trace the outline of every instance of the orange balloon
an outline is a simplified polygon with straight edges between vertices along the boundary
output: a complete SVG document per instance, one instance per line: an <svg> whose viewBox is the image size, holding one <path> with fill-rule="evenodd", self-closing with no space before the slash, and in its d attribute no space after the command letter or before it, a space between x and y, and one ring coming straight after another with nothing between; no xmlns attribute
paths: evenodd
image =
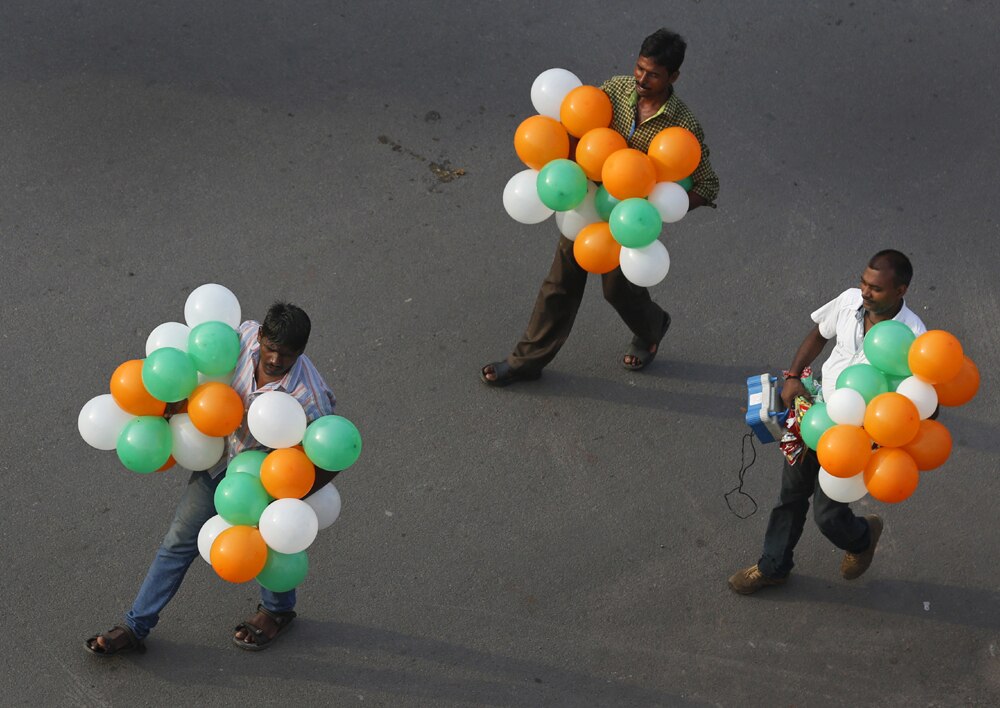
<svg viewBox="0 0 1000 708"><path fill-rule="evenodd" d="M947 382L960 374L964 361L964 353L960 342L954 335L942 330L931 330L917 337L911 345L908 354L908 361L912 374L929 383L936 384Z"/></svg>
<svg viewBox="0 0 1000 708"><path fill-rule="evenodd" d="M897 448L880 448L874 452L864 471L864 482L871 496L885 503L899 503L913 494L920 480L917 465L905 451Z"/></svg>
<svg viewBox="0 0 1000 708"><path fill-rule="evenodd" d="M584 85L572 89L564 98L560 108L560 120L570 135L581 137L588 132L596 128L606 128L611 124L613 113L612 105L609 97L604 91L596 87Z"/></svg>
<svg viewBox="0 0 1000 708"><path fill-rule="evenodd" d="M576 161L589 179L600 182L602 175L602 168L607 158L613 153L627 148L627 143L624 137L613 129L601 127L590 130L580 138L575 155Z"/></svg>
<svg viewBox="0 0 1000 708"><path fill-rule="evenodd" d="M261 465L260 472L261 483L270 495L276 499L287 498L303 498L309 491L315 482L315 467L303 451L293 448L275 449L266 456Z"/></svg>
<svg viewBox="0 0 1000 708"><path fill-rule="evenodd" d="M197 387L189 396L187 410L193 425L203 434L213 437L221 437L229 435L237 430L242 423L244 414L244 405L241 397L232 387L220 382L208 382Z"/></svg>
<svg viewBox="0 0 1000 708"><path fill-rule="evenodd" d="M647 155L638 150L628 148L614 152L608 156L602 168L601 179L607 191L617 199L622 200L635 197L646 197L656 185L656 171L652 162Z"/></svg>
<svg viewBox="0 0 1000 708"><path fill-rule="evenodd" d="M621 246L613 237L608 223L601 221L584 227L579 233L574 243L573 252L578 265L587 272L599 274L610 272L619 266Z"/></svg>
<svg viewBox="0 0 1000 708"><path fill-rule="evenodd" d="M863 427L875 442L884 447L900 447L910 442L918 432L920 421L919 411L916 406L910 399L896 392L887 392L877 396L870 401L865 411Z"/></svg>
<svg viewBox="0 0 1000 708"><path fill-rule="evenodd" d="M569 137L564 127L556 120L546 116L537 115L528 118L521 123L516 130L514 138L514 144L517 155L528 167L539 170L551 160L569 158Z"/></svg>
<svg viewBox="0 0 1000 708"><path fill-rule="evenodd" d="M871 438L860 426L840 424L831 427L825 431L818 441L816 451L821 466L833 476L845 478L852 477L863 471L871 455Z"/></svg>
<svg viewBox="0 0 1000 708"><path fill-rule="evenodd" d="M162 467L156 470L156 472L163 472L168 470L175 466L176 462L173 456L171 454L167 460Z"/></svg>
<svg viewBox="0 0 1000 708"><path fill-rule="evenodd" d="M130 414L138 416L162 416L166 408L166 403L155 398L148 392L143 384L141 375L143 360L136 359L124 362L114 372L110 381L110 392L118 406Z"/></svg>
<svg viewBox="0 0 1000 708"><path fill-rule="evenodd" d="M216 538L211 546L210 555L211 565L218 575L229 582L240 583L254 579L263 569L267 559L268 549L259 531L251 526L238 525L223 530Z"/></svg>
<svg viewBox="0 0 1000 708"><path fill-rule="evenodd" d="M652 140L647 151L654 165L658 181L679 181L691 175L697 168L701 161L702 147L696 136L685 128L674 126L660 131Z"/></svg>
<svg viewBox="0 0 1000 708"><path fill-rule="evenodd" d="M924 471L936 468L943 464L949 456L952 449L952 437L946 426L935 420L926 419L921 421L918 433L909 443L901 448L912 457L919 470Z"/></svg>
<svg viewBox="0 0 1000 708"><path fill-rule="evenodd" d="M958 406L967 403L976 395L980 382L980 374L977 366L968 356L964 356L963 366L956 376L944 382L934 385L937 392L939 405L947 406Z"/></svg>

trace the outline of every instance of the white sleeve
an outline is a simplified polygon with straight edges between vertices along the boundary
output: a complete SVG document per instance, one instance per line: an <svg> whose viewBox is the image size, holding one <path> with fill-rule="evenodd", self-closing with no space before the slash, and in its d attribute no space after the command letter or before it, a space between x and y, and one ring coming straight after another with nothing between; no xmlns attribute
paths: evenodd
<svg viewBox="0 0 1000 708"><path fill-rule="evenodd" d="M839 314L841 309L840 302L843 294L825 304L811 314L811 319L818 325L821 336L828 340L836 337Z"/></svg>

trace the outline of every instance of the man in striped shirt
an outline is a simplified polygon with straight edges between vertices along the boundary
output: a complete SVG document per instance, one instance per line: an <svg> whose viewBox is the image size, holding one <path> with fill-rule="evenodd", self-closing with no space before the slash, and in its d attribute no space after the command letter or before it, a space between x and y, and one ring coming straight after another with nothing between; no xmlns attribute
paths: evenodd
<svg viewBox="0 0 1000 708"><path fill-rule="evenodd" d="M197 540L202 525L215 514L214 495L230 460L238 453L253 449L265 449L250 435L245 414L243 423L227 440L227 454L210 470L194 472L177 507L174 519L122 624L87 640L86 647L99 656L109 656L119 652L143 648L143 641L159 620L159 615L178 589L188 568L199 553ZM336 400L334 394L304 352L312 327L306 312L294 305L279 302L270 307L263 323L248 320L240 326L240 353L231 384L241 397L246 411L257 396L270 391L290 393L302 406L309 422L334 412ZM266 647L294 619L295 591L274 592L261 587L261 603L256 614L237 628L233 641L242 648L257 650ZM316 481L310 494L328 484L336 473L316 468Z"/></svg>
<svg viewBox="0 0 1000 708"><path fill-rule="evenodd" d="M656 135L666 127L679 126L691 131L702 144L702 160L691 177L693 183L689 193L689 210L705 205L713 206L719 189L719 181L709 161L709 153L700 124L673 89L685 54L686 43L680 36L666 29L661 29L644 39L632 76L619 76L609 79L601 87L610 98L613 110L611 127L625 137L628 147L645 152ZM518 381L537 379L567 340L583 296L588 274L576 262L573 253L574 242L563 236L559 241L551 268L539 291L528 326L513 351L505 360L488 364L481 368L481 380L489 386L505 386ZM626 369L637 371L651 363L670 324L670 315L652 300L647 289L633 284L617 268L601 277L605 297L635 336L621 363Z"/></svg>

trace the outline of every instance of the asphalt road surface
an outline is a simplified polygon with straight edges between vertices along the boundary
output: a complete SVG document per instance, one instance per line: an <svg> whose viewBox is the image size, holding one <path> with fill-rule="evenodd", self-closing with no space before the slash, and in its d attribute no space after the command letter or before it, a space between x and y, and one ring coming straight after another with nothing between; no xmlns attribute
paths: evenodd
<svg viewBox="0 0 1000 708"><path fill-rule="evenodd" d="M5 645L0 687L4 705L355 705L364 706L995 705L1000 699L1000 575L997 570L998 348L998 10L987 2L643 2L630 4L503 2L164 2L9 0L0 6L0 240L4 375L0 608ZM239 296L246 316L259 318L276 297L299 303L314 319L309 352L365 439L360 462L338 479L344 515L314 543L295 628L270 651L250 655L231 646L231 628L254 610L256 586L227 584L198 559L140 655L98 660L83 650L82 639L121 620L155 552L187 477L181 472L137 476L79 439L75 417L123 360L141 356L146 336L158 323L182 319L186 294L206 281L225 284ZM840 555L809 521L789 585L744 598L727 590L727 575L756 559L780 470L778 450L762 447L745 485L762 510L743 521L723 501L739 470L746 375L784 368L810 325L808 313L856 282L869 255L886 246L907 251L916 266L908 301L929 326L955 332L984 374L979 398L942 416L957 441L952 458L901 505L862 501L855 508L887 519L873 569L852 584L839 578ZM642 37L663 24L679 30L690 42L677 90L701 119L722 184L718 210L700 209L665 231L672 271L652 294L674 317L661 355L648 372L628 373L618 365L629 337L593 278L570 340L540 381L495 391L480 384L478 368L507 354L522 330L557 240L555 225L517 225L501 208L502 186L521 167L511 146L515 126L533 112L528 90L539 72L560 65L592 84L631 70Z"/></svg>

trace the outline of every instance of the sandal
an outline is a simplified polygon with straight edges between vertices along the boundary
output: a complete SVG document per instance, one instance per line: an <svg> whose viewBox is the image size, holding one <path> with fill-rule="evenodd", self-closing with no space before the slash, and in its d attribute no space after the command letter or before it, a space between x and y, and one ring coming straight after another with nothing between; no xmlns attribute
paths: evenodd
<svg viewBox="0 0 1000 708"><path fill-rule="evenodd" d="M622 366L626 369L632 371L637 371L642 369L652 363L659 351L659 346L666 333L669 328L671 321L669 313L664 312L664 319L659 338L656 342L657 348L654 352L649 352L650 343L636 336L632 339L630 347L624 356L630 356L639 363L628 364L622 358Z"/></svg>
<svg viewBox="0 0 1000 708"><path fill-rule="evenodd" d="M102 634L92 636L85 641L85 648L93 654L102 657L108 657L118 653L124 653L135 650L139 653L145 653L145 646L142 640L137 637L132 629L125 625L115 625L114 627ZM103 638L106 646L97 645L97 638Z"/></svg>
<svg viewBox="0 0 1000 708"><path fill-rule="evenodd" d="M234 628L234 632L244 631L249 633L249 637L243 639L233 636L233 641L239 648L249 651L260 651L265 649L289 627L296 615L295 611L281 612L268 611L263 605L258 605L256 615ZM274 631L271 637L264 633L268 630ZM253 637L252 642L246 640Z"/></svg>
<svg viewBox="0 0 1000 708"><path fill-rule="evenodd" d="M539 379L541 376L541 371L529 371L513 369L506 361L492 362L482 367L480 374L481 379L486 385L494 387L504 387L519 381L530 381ZM492 367L495 374L495 379L491 380L486 377L486 368Z"/></svg>

